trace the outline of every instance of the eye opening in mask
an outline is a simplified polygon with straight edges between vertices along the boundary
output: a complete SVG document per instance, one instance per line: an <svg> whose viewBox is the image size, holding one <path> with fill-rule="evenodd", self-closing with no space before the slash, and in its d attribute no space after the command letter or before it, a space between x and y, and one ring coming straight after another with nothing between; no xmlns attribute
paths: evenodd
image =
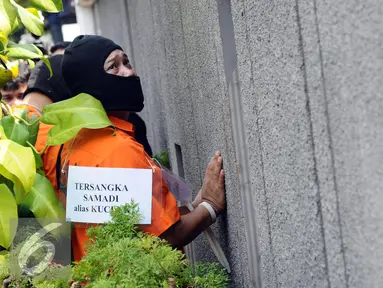
<svg viewBox="0 0 383 288"><path fill-rule="evenodd" d="M135 74L134 70L131 65L128 56L122 50L116 49L109 54L104 63L104 71L108 74L124 77L135 76Z"/></svg>

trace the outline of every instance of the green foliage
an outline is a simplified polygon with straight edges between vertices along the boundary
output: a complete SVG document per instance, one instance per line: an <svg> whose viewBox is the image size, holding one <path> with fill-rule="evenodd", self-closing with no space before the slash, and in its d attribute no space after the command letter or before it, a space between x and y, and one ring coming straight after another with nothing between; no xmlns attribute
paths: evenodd
<svg viewBox="0 0 383 288"><path fill-rule="evenodd" d="M0 254L0 285L5 278L11 279L9 287L68 287L68 284L71 280L71 266L63 266L55 263L51 263L45 268L43 272L33 277L28 276L23 273L20 267L20 262L14 260L21 258L25 260L27 267L34 267L37 265L41 265L47 251L47 249L42 246L35 250L29 247L32 240L31 236L41 230L41 226L37 223L35 219L30 219L30 220L20 227L19 227L13 243L13 249L2 258L1 251ZM52 234L46 234L40 241L47 241L51 243L57 243L57 239ZM27 246L26 250L23 252L24 247ZM50 281L46 279L55 279ZM32 253L28 252L32 249Z"/></svg>
<svg viewBox="0 0 383 288"><path fill-rule="evenodd" d="M39 124L39 119L36 115L28 116L28 111L20 108L12 109L1 100L2 109L6 115L0 115L0 184L4 191L0 195L0 203L7 203L9 209L1 213L0 219L9 223L9 218L16 218L14 214L16 204L21 205L19 210L26 214L25 210L31 211L43 226L45 219L65 218L65 212L61 203L58 199L52 185L41 170L43 163L39 153L33 149L33 145L36 141ZM100 128L112 125L99 101L87 94L81 94L69 100L46 106L41 119L54 126L49 132L47 145L54 145L64 143L72 138L83 128ZM7 248L12 242L13 236L3 222L0 226L0 246ZM53 233L65 234L69 232L58 229ZM11 189L8 194L5 189ZM1 199L6 198L6 202Z"/></svg>
<svg viewBox="0 0 383 288"><path fill-rule="evenodd" d="M3 128L4 133L7 138L23 146L27 145L26 144L29 139L29 133L28 128L23 125L18 125L17 120L13 116L9 115L7 116L6 116L0 120L0 124Z"/></svg>
<svg viewBox="0 0 383 288"><path fill-rule="evenodd" d="M186 268L186 263L181 252L172 249L170 246L160 239L141 232L137 231L136 226L140 218L136 204L129 204L121 208L117 208L111 212L113 221L104 225L93 228L89 230L89 234L93 242L88 245L86 257L82 259L74 269L73 277L75 281L88 281L88 287L95 287L119 285L122 287L163 287L162 284L170 277L178 275Z"/></svg>
<svg viewBox="0 0 383 288"><path fill-rule="evenodd" d="M34 184L31 190L28 194L23 200L22 205L33 213L43 227L45 223L44 219L65 219L65 210L61 203L57 197L53 187L50 181L46 178L36 172ZM69 234L69 231L64 231L60 229L56 229L51 232L56 236L59 236L63 234Z"/></svg>
<svg viewBox="0 0 383 288"><path fill-rule="evenodd" d="M23 200L22 204L29 208L37 218L62 219L65 218L65 211L58 199L51 183L48 179L36 173L35 178L34 184L31 190L28 194ZM57 209L58 206L61 209Z"/></svg>
<svg viewBox="0 0 383 288"><path fill-rule="evenodd" d="M16 198L17 203L20 204L23 198L26 194L32 187L36 170L35 160L31 149L23 146L17 143L7 139L2 139L4 140L0 140L0 174L14 183L14 191Z"/></svg>
<svg viewBox="0 0 383 288"><path fill-rule="evenodd" d="M8 44L7 49L6 56L15 59L39 59L43 61L47 66L50 71L50 75L52 76L52 71L51 66L49 61L43 54L35 45L31 44L17 44L13 42L9 41Z"/></svg>
<svg viewBox="0 0 383 288"><path fill-rule="evenodd" d="M80 282L86 281L88 287L168 287L168 278L175 278L178 287L203 287L208 288L227 287L228 277L222 268L212 264L201 264L197 266L197 277L193 277L191 268L181 252L172 248L167 242L151 235L138 231L136 225L141 218L136 204L131 203L115 209L111 212L112 221L104 225L89 229L88 233L92 240L87 249L87 255L73 268L73 280Z"/></svg>
<svg viewBox="0 0 383 288"><path fill-rule="evenodd" d="M191 278L190 282L188 282L188 287L202 288L221 287L227 287L228 283L229 283L230 279L228 275L222 267L217 263L206 263L202 264L198 264L194 266L195 272L195 277L190 277L194 274L191 267L189 267L184 276L186 280L187 279Z"/></svg>
<svg viewBox="0 0 383 288"><path fill-rule="evenodd" d="M9 260L9 255L8 251L4 251L6 250L0 252L0 284L2 283L4 279L5 279L10 275Z"/></svg>
<svg viewBox="0 0 383 288"><path fill-rule="evenodd" d="M36 8L42 11L51 12L58 12L63 10L63 7L62 0L30 0L30 2L31 6Z"/></svg>
<svg viewBox="0 0 383 288"><path fill-rule="evenodd" d="M8 60L8 58L29 60L32 59L41 59L48 67L52 74L51 67L48 60L37 47L31 44L17 44L10 41L9 40L10 35L23 25L31 33L41 36L44 31L44 24L38 12L38 10L49 12L59 12L63 10L62 0L34 0L26 1L4 0L0 0L0 56L1 60L0 73L0 88L8 81L18 75L11 72L11 64ZM25 5L30 6L29 8L24 8Z"/></svg>
<svg viewBox="0 0 383 288"><path fill-rule="evenodd" d="M91 240L87 248L87 255L70 270L68 266L62 267L52 264L41 274L30 279L23 277L20 283L27 283L32 288L68 287L68 283L75 281L79 283L86 283L85 287L93 288L116 287L168 287L168 278L174 278L178 288L216 288L227 287L229 279L224 269L215 263L201 263L194 267L195 274L182 253L174 249L165 241L145 233L138 231L136 224L141 218L136 204L131 203L114 209L111 213L113 219L104 225L91 228L87 231ZM8 259L2 263L0 258L0 281L10 275ZM35 261L39 258L38 253L30 261ZM44 280L52 278L52 274L56 280ZM13 281L11 285L16 285L17 281ZM25 229L29 229L29 225Z"/></svg>
<svg viewBox="0 0 383 288"><path fill-rule="evenodd" d="M9 41L7 48L7 52L6 56L15 59L25 59L26 56L29 59L39 58L43 55L41 51L35 45L31 44L32 45L26 44L19 44Z"/></svg>
<svg viewBox="0 0 383 288"><path fill-rule="evenodd" d="M61 101L44 107L41 122L52 125L56 125L49 131L48 138L48 145L58 145L66 142L71 139L83 128L94 129L102 128L114 125L112 123L109 119L100 101L86 93L82 93L65 101Z"/></svg>
<svg viewBox="0 0 383 288"><path fill-rule="evenodd" d="M17 207L16 202L11 192L8 187L4 184L0 184L0 212L1 210L0 217L0 231L3 231L0 234L0 245L6 248L8 248L10 245L14 236L10 228L11 219L17 218Z"/></svg>
<svg viewBox="0 0 383 288"><path fill-rule="evenodd" d="M19 130L26 131L27 135L27 141L22 141L19 137L13 138L9 136L10 132L6 133L8 138L24 146L28 146L27 143L28 142L33 145L35 145L37 138L39 127L39 120L38 116L34 114L28 115L29 111L25 109L21 108L12 108L12 115L5 116L1 121L0 124L6 129L10 130L12 127L12 133L19 134ZM13 120L7 120L10 124L5 123L1 123L5 118L13 118ZM26 125L17 125L21 123ZM7 124L9 126L7 129ZM24 136L22 139L24 140Z"/></svg>
<svg viewBox="0 0 383 288"><path fill-rule="evenodd" d="M4 101L0 102L0 251L0 283L13 273L8 252L3 250L13 244L17 254L23 243L14 242L16 232L9 229L10 218L18 218L18 212L28 214L27 209L37 218L63 218L64 211L53 190L52 186L41 171L42 161L39 153L34 148L40 121L53 125L49 133L47 146L62 144L73 138L82 128L95 129L112 126L100 102L86 94L81 94L69 100L46 106L40 120L35 116L29 117L26 110L12 110ZM112 222L90 229L89 233L92 239L88 247L87 254L73 269L73 279L87 283L86 287L168 287L168 278L176 279L177 287L225 287L227 283L227 275L217 267L202 265L197 269L198 275L194 277L183 254L158 238L138 231L136 225L141 217L134 203L112 210ZM49 61L36 46L27 44L18 44L8 40L11 34L23 25L33 34L39 35L43 34L43 24L36 9L49 12L58 12L62 10L62 0L0 0L0 88L12 78L17 76L17 69L9 59L24 59L31 63L30 59L41 59L48 67L52 73ZM9 288L16 287L67 287L72 278L70 268L50 265L43 273L31 279L27 277L11 281ZM170 168L168 156L166 152L155 156L163 166ZM39 261L42 251L38 249L32 257L24 259L34 263ZM46 277L63 275L60 280L48 281Z"/></svg>
<svg viewBox="0 0 383 288"><path fill-rule="evenodd" d="M18 18L23 25L32 33L36 35L40 36L43 34L44 30L44 23L37 13L35 9L31 10L28 10L19 5L14 1L10 0L11 4L15 7L18 15Z"/></svg>
<svg viewBox="0 0 383 288"><path fill-rule="evenodd" d="M6 48L6 44L7 38L14 30L16 30L19 25L18 23L17 10L11 3L9 0L0 0L0 30L2 33L4 38L3 47Z"/></svg>
<svg viewBox="0 0 383 288"><path fill-rule="evenodd" d="M13 182L14 188L14 192L16 197L16 201L19 205L26 194L32 187L36 171L36 165L32 150L8 139L0 140L0 174L6 178Z"/></svg>
<svg viewBox="0 0 383 288"><path fill-rule="evenodd" d="M171 168L169 158L168 152L165 151L158 154L154 154L153 157L155 159L163 166L169 169L170 170Z"/></svg>
<svg viewBox="0 0 383 288"><path fill-rule="evenodd" d="M0 65L0 87L3 87L8 81L12 79L12 72L11 70ZM0 47L1 49L1 44ZM1 34L1 30L0 32Z"/></svg>

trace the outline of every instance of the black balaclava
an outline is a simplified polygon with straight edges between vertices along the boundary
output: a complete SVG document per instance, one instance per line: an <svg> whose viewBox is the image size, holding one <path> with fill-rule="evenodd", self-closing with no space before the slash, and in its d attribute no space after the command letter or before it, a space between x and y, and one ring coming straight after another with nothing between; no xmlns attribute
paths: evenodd
<svg viewBox="0 0 383 288"><path fill-rule="evenodd" d="M50 72L46 65L41 61L37 63L35 68L32 71L28 81L28 85L27 89L24 93L24 97L28 94L32 92L39 92L45 95L50 98L54 102L58 102L70 98L70 92L65 83L62 77L62 71L61 66L63 55L56 55L48 57L50 62L53 74L50 79Z"/></svg>
<svg viewBox="0 0 383 288"><path fill-rule="evenodd" d="M128 122L129 122L134 125L135 128L134 133L134 137L138 143L139 143L144 147L144 151L151 157L152 157L152 150L147 138L147 131L145 123L143 119L137 114L133 112L130 112L128 118Z"/></svg>
<svg viewBox="0 0 383 288"><path fill-rule="evenodd" d="M117 49L122 50L122 48L109 39L100 36L88 35L82 35L75 38L71 45L65 51L62 67L63 77L73 97L81 93L86 93L91 95L100 101L106 111L125 111L140 112L144 106L144 98L139 77L135 76L125 77L109 74L104 69L104 62L111 52Z"/></svg>

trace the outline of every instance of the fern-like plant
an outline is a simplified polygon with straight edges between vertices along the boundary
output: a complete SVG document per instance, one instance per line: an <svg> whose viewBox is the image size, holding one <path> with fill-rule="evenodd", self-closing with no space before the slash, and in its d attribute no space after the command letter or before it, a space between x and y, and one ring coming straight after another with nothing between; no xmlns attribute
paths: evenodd
<svg viewBox="0 0 383 288"><path fill-rule="evenodd" d="M193 276L192 270L181 251L173 249L166 241L148 234L138 231L136 225L142 217L139 213L137 204L131 203L115 209L111 212L112 222L89 229L88 233L92 240L87 248L87 255L75 267L73 271L73 280L80 282L87 282L87 287L169 287L168 278L173 278L179 287L198 287L211 288L226 287L228 282L228 276L224 270L215 264L199 264L196 268L196 276Z"/></svg>
<svg viewBox="0 0 383 288"><path fill-rule="evenodd" d="M174 279L175 287L184 288L216 288L227 287L229 278L225 270L215 263L201 263L192 268L181 251L173 249L166 241L159 238L139 231L136 224L141 218L137 204L132 203L116 208L111 212L112 219L109 223L88 229L88 234L91 240L86 249L86 256L72 268L72 281L80 287L102 288L113 287L169 287L169 279ZM46 280L45 275L59 274L65 272L52 265L43 274L30 279L25 279L19 283L28 283L28 288L70 287L68 281ZM0 275L6 277L9 272L3 263L0 267Z"/></svg>

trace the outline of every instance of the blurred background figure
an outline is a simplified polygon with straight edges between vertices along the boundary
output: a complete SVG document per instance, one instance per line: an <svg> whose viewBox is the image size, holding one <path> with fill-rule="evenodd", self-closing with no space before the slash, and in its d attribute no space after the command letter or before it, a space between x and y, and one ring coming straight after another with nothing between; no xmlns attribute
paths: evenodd
<svg viewBox="0 0 383 288"><path fill-rule="evenodd" d="M59 13L42 13L44 21L44 29L45 33L41 36L34 35L30 33L23 27L14 33L11 40L20 44L33 44L39 48L44 55L48 55L50 49L57 50L57 54L62 54L64 49L70 44L66 41L71 41L79 34L75 10L75 0L63 0L63 11Z"/></svg>
<svg viewBox="0 0 383 288"><path fill-rule="evenodd" d="M76 23L75 4L75 0L63 0L63 6L64 10L60 13L43 13L45 20L45 28L50 31L52 38L53 44L57 44L64 41L64 38L62 26L68 24Z"/></svg>
<svg viewBox="0 0 383 288"><path fill-rule="evenodd" d="M3 88L0 89L0 91L2 95L2 100L4 100L9 106L17 105L21 104L23 97L23 95L27 88L27 85L30 74L30 70L26 69L24 73L20 76L16 77L16 78L9 81L5 84Z"/></svg>
<svg viewBox="0 0 383 288"><path fill-rule="evenodd" d="M43 13L44 17L46 20L47 25L48 23L48 27L46 27L50 30L52 37L53 43L58 43L63 41L62 25L61 20L60 13Z"/></svg>
<svg viewBox="0 0 383 288"><path fill-rule="evenodd" d="M48 35L39 36L29 33L24 33L26 34L22 34L20 38L19 44L32 44L36 46L44 55L47 55L48 53L48 46L49 48L51 42L50 37L46 36Z"/></svg>
<svg viewBox="0 0 383 288"><path fill-rule="evenodd" d="M69 41L64 41L59 43L58 43L54 45L50 48L50 51L51 55L64 54L65 49L72 43Z"/></svg>

